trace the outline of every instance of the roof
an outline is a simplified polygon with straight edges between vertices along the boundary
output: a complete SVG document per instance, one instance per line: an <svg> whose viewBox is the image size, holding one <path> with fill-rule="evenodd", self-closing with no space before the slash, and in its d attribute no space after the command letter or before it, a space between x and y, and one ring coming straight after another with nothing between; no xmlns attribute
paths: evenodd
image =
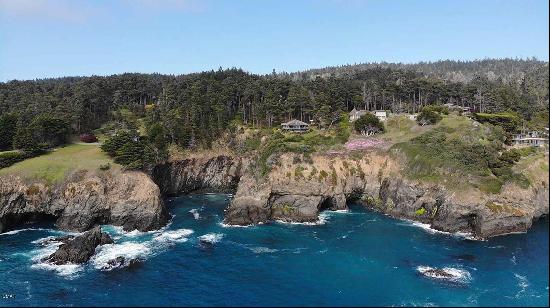
<svg viewBox="0 0 550 308"><path fill-rule="evenodd" d="M367 112L367 110L358 110L354 108L351 112L350 110L350 114L366 114Z"/></svg>
<svg viewBox="0 0 550 308"><path fill-rule="evenodd" d="M306 126L310 125L306 123L296 119L294 119L290 121L285 123L281 123L281 125L295 126L299 126L308 125Z"/></svg>

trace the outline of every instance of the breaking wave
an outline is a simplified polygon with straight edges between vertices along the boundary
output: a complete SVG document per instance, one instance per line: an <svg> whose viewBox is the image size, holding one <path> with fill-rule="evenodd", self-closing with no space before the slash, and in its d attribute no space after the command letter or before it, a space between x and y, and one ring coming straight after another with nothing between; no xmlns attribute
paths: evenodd
<svg viewBox="0 0 550 308"><path fill-rule="evenodd" d="M201 242L205 242L213 244L219 242L224 236L224 234L218 233L208 233L210 234L206 234L199 237L199 239Z"/></svg>
<svg viewBox="0 0 550 308"><path fill-rule="evenodd" d="M53 271L57 274L64 277L68 278L72 278L76 277L76 274L83 270L84 266L77 264L70 264L56 265L42 260L55 252L58 248L58 247L64 243L57 241L53 241L54 236L50 236L45 238L34 241L32 243L43 245L43 247L35 250L31 251L31 259L33 263L30 268L36 269Z"/></svg>
<svg viewBox="0 0 550 308"><path fill-rule="evenodd" d="M199 211L196 209L192 209L188 212L192 214L195 220L198 220L200 217Z"/></svg>
<svg viewBox="0 0 550 308"><path fill-rule="evenodd" d="M427 266L418 266L416 269L418 272L426 277L439 280L443 280L460 283L467 283L471 280L471 276L469 272L463 269L456 268L450 267L445 267L440 269Z"/></svg>

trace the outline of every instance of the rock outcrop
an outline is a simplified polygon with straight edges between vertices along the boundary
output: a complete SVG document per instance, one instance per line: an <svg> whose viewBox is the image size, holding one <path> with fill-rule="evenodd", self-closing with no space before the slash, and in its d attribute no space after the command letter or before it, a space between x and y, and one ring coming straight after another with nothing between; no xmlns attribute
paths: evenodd
<svg viewBox="0 0 550 308"><path fill-rule="evenodd" d="M41 182L28 183L18 177L10 176L0 178L0 233L25 222L41 220L49 218L55 221L58 228L63 230L78 231L85 231L99 224L109 224L121 226L126 230L135 230L146 231L160 228L168 222L169 216L162 200L159 189L151 179L144 173L135 171L128 172L110 171L97 174L78 173L67 179L63 184L51 186Z"/></svg>
<svg viewBox="0 0 550 308"><path fill-rule="evenodd" d="M397 218L417 221L429 224L435 229L450 232L465 232L479 238L484 238L514 232L526 232L537 218L548 213L549 192L547 182L538 179L527 190L514 185L506 185L499 194L489 194L475 190L458 193L442 185L408 180L402 174L401 167L387 155L370 154L355 160L345 156L330 157L326 156L313 157L313 164L294 164L291 155L282 156L278 166L275 166L267 178L260 179L252 174L244 173L232 203L225 212L225 223L237 225L254 224L271 220L278 220L298 222L313 222L318 220L318 214L324 210L338 210L347 209L347 201L358 201L373 210L382 212Z"/></svg>
<svg viewBox="0 0 550 308"><path fill-rule="evenodd" d="M102 232L99 226L97 226L82 234L71 239L65 238L61 239L64 243L51 255L43 259L43 261L59 265L70 263L73 264L79 264L87 262L93 255L97 246L114 243L109 235Z"/></svg>
<svg viewBox="0 0 550 308"><path fill-rule="evenodd" d="M234 192L237 188L241 173L241 159L228 156L217 156L211 157L193 158L177 161L168 162L155 167L152 173L152 178L159 187L162 194L166 196L196 192Z"/></svg>

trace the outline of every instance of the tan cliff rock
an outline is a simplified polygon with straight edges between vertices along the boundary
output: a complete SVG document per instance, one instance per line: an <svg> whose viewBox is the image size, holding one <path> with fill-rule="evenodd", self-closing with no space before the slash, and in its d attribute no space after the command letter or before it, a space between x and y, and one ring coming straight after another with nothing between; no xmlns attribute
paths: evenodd
<svg viewBox="0 0 550 308"><path fill-rule="evenodd" d="M401 166L389 156L372 152L359 159L353 159L345 155L333 156L322 155L314 156L311 163L294 163L292 155L283 155L279 162L265 179L260 179L249 172L243 172L235 197L225 213L225 222L229 224L244 225L276 220L300 222L312 222L317 220L319 212L323 210L338 210L347 209L346 202L356 200L375 210L397 218L408 219L429 224L434 228L442 231L470 233L476 237L483 238L513 232L525 232L538 217L548 214L548 187L545 181L535 180L527 190L514 185L506 185L499 194L489 194L474 190L458 192L447 188L442 185L408 180L402 174Z"/></svg>
<svg viewBox="0 0 550 308"><path fill-rule="evenodd" d="M169 218L158 188L152 180L144 173L135 171L122 172L118 171L94 173L79 172L69 177L61 184L51 186L39 181L26 181L16 176L6 176L0 178L0 233L27 221L43 220L47 218L54 219L57 227L64 230L85 231L98 224L109 224L121 226L126 230L136 230L144 231L157 229L165 225Z"/></svg>

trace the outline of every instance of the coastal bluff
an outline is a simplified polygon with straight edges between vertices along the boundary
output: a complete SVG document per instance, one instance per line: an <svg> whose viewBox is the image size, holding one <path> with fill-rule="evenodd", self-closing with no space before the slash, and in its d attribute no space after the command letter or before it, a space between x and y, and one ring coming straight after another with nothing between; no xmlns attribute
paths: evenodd
<svg viewBox="0 0 550 308"><path fill-rule="evenodd" d="M372 210L397 218L421 222L439 231L467 233L476 238L484 238L516 232L526 232L535 220L549 213L549 193L547 177L535 178L527 189L512 183L505 184L500 193L492 194L475 189L460 191L442 183L412 180L403 175L403 167L396 158L371 151L361 156L318 154L306 160L289 153L281 156L266 175L259 175L254 166L255 160L251 158L219 155L191 158L167 162L156 166L149 175L136 171L74 174L57 186L50 186L40 182L29 183L15 176L0 177L0 231L4 232L24 222L48 219L53 219L59 229L85 231L100 223L121 226L126 230L146 231L162 228L170 219L162 197L195 192L217 192L234 193L233 198L224 215L224 223L230 225L249 225L277 220L287 222L316 223L322 210L348 210L348 202L357 202Z"/></svg>
<svg viewBox="0 0 550 308"><path fill-rule="evenodd" d="M404 176L401 164L390 156L373 153L369 153L363 157L354 159L346 155L323 155L313 156L310 162L299 162L291 155L283 155L266 177L262 178L251 172L246 172L248 162L243 162L243 173L233 200L226 210L224 223L232 225L244 225L261 223L273 220L314 223L318 221L320 212L326 210L347 210L349 201L358 202L371 209L399 219L405 219L423 223L438 231L467 233L476 238L484 238L516 232L526 232L537 218L548 214L549 193L547 177L535 178L527 189L514 184L506 184L498 194L486 193L476 189L462 191L447 187L443 184L409 179Z"/></svg>
<svg viewBox="0 0 550 308"><path fill-rule="evenodd" d="M122 227L126 230L135 230L146 231L158 229L165 225L169 220L169 216L162 199L159 189L146 173L134 171L106 171L104 172L77 172L67 177L62 183L51 184L41 181L25 180L17 176L12 175L0 177L0 233L26 222L49 220L54 221L57 228L70 231L85 231L99 224L110 224Z"/></svg>

